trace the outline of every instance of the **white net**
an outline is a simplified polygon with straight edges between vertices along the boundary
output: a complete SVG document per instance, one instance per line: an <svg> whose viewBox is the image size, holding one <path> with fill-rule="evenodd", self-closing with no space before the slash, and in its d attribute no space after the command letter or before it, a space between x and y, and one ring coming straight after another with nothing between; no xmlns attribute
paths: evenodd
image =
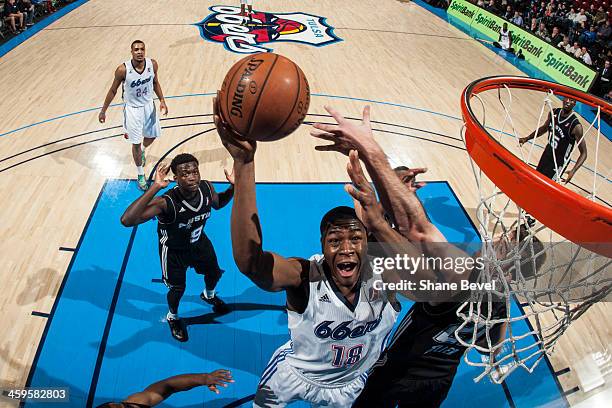
<svg viewBox="0 0 612 408"><path fill-rule="evenodd" d="M464 322L456 331L456 338L469 349L464 358L467 363L483 369L475 382L487 376L498 384L519 367L531 373L546 355L552 353L559 339L572 323L587 311L594 303L607 300L612 290L611 259L591 252L559 235L521 208L492 182L470 157L471 164L479 195L476 216L482 241L481 255L485 266L479 278L480 283L496 282L496 290L475 295L459 309L458 314ZM562 101L551 92L514 89L505 86L471 96L475 105L482 109L474 113L482 125L487 127L489 135L516 156L534 167L548 143L553 144L559 141L546 132L541 139L534 138L521 146L519 140L544 124L549 117L552 130L566 117L553 114L553 110L562 107ZM576 146L584 141L588 154L588 158L567 187L595 202L607 207L612 197L610 175L611 143L600 131L603 119L601 110L595 106L591 108L594 118L588 123L581 119L582 135ZM553 181L564 184L567 170L574 166L579 153L575 151L559 160L553 155L555 173Z"/></svg>

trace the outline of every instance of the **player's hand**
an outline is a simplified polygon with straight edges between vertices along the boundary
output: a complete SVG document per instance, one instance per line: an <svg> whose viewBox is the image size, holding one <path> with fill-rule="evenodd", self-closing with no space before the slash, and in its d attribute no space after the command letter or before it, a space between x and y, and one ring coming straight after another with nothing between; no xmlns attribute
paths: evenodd
<svg viewBox="0 0 612 408"><path fill-rule="evenodd" d="M370 121L370 106L365 106L363 113L362 120L360 124L345 119L341 114L331 107L325 105L325 108L336 121L338 125L316 123L312 126L316 129L309 133L314 137L333 142L335 143L331 145L316 146L315 149L319 151L336 151L346 155L353 149L358 150L362 156L383 151L374 139Z"/></svg>
<svg viewBox="0 0 612 408"><path fill-rule="evenodd" d="M529 139L526 137L522 137L524 138L519 138L519 146L521 146L526 143Z"/></svg>
<svg viewBox="0 0 612 408"><path fill-rule="evenodd" d="M169 164L161 163L157 167L154 179L154 183L159 187L162 189L167 187L170 181L167 178L170 168Z"/></svg>
<svg viewBox="0 0 612 408"><path fill-rule="evenodd" d="M168 109L166 104L165 101L160 101L160 111L163 116L167 116L168 112Z"/></svg>
<svg viewBox="0 0 612 408"><path fill-rule="evenodd" d="M569 170L565 172L565 176L562 176L561 179L565 184L569 183L574 176L575 175L575 171L573 170Z"/></svg>
<svg viewBox="0 0 612 408"><path fill-rule="evenodd" d="M208 389L214 393L219 394L218 386L227 387L227 383L233 383L234 381L229 370L220 369L208 374L202 374L203 378L203 385L208 386Z"/></svg>
<svg viewBox="0 0 612 408"><path fill-rule="evenodd" d="M412 168L404 172L406 173L402 175L401 180L412 192L416 192L419 189L425 186L427 184L424 182L417 182L416 177L417 175L426 173L429 170L426 168Z"/></svg>
<svg viewBox="0 0 612 408"><path fill-rule="evenodd" d="M349 162L347 165L347 171L353 183L345 185L345 190L353 197L355 206L356 213L367 229L372 229L376 226L386 222L384 218L384 209L378 201L374 190L366 178L360 163L358 154L356 150L352 150L349 154Z"/></svg>
<svg viewBox="0 0 612 408"><path fill-rule="evenodd" d="M98 119L100 123L105 123L106 117L106 113L103 111L102 110L99 114Z"/></svg>
<svg viewBox="0 0 612 408"><path fill-rule="evenodd" d="M235 183L235 178L233 170L230 172L229 173L227 169L224 169L225 176L228 182L233 186Z"/></svg>
<svg viewBox="0 0 612 408"><path fill-rule="evenodd" d="M224 146L228 151L234 160L241 163L247 163L253 161L257 145L255 141L243 140L225 121L222 117L218 108L218 96L213 101L214 122L222 142Z"/></svg>

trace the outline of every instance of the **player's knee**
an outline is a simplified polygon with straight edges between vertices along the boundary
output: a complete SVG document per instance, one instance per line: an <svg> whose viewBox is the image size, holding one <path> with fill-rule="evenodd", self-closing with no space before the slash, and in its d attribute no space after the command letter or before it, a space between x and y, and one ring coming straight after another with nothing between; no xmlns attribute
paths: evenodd
<svg viewBox="0 0 612 408"><path fill-rule="evenodd" d="M174 285L168 284L169 294L176 295L181 295L185 293L186 287L183 283L183 285Z"/></svg>

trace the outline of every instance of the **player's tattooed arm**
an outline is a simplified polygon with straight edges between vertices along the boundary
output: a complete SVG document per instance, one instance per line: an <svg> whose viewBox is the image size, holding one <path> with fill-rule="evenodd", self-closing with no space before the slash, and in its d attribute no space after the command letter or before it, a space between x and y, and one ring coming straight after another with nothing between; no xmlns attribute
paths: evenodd
<svg viewBox="0 0 612 408"><path fill-rule="evenodd" d="M106 95L102 108L99 114L99 123L105 123L106 117L106 112L111 103L115 96L120 85L125 80L126 74L126 69L124 64L121 64L116 70L114 75L114 79L112 84Z"/></svg>
<svg viewBox="0 0 612 408"><path fill-rule="evenodd" d="M261 288L268 291L295 290L303 287L305 274L309 265L308 261L295 258L286 258L268 251L264 251L262 245L263 239L256 201L254 156L257 147L256 142L239 139L229 126L219 116L215 98L214 104L214 121L222 142L234 160L233 172L234 178L234 200L231 216L231 233L233 256L239 270Z"/></svg>
<svg viewBox="0 0 612 408"><path fill-rule="evenodd" d="M121 222L124 226L129 227L141 224L161 214L167 210L167 205L166 200L162 197L154 197L158 192L168 186L169 182L167 178L170 168L168 164L160 163L157 168L153 185L140 197L133 202L125 211L121 218Z"/></svg>

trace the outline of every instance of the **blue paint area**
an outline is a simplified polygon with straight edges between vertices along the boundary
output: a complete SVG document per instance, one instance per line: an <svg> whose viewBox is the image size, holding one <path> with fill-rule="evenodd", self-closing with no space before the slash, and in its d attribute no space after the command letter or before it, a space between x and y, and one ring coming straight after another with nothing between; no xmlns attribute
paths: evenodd
<svg viewBox="0 0 612 408"><path fill-rule="evenodd" d="M203 278L188 270L187 291L181 302L180 314L189 324L190 342L179 343L172 339L164 318L167 311L165 286L158 281L161 274L158 256L156 226L154 221L139 226L128 256L123 281L117 282L132 230L121 226L118 220L125 208L140 195L135 182L116 180L106 184L71 268L45 340L41 345L39 362L33 367L31 387L64 386L71 388L71 406L84 407L93 380L95 392L94 405L111 400L119 400L165 377L190 372L208 372L220 368L230 369L236 381L217 396L203 387L174 395L163 405L169 407L223 407L253 394L263 370L275 349L288 339L284 294L263 292L237 271L233 261L229 231L230 206L213 213L204 230L214 244L224 275L217 288L219 295L232 305L232 312L217 316L198 296L204 285ZM323 184L258 184L257 193L265 247L285 256L307 257L321 251L319 240L319 222L324 212L335 206L352 204L341 183ZM417 192L431 218L450 241L478 243L478 237L463 208L446 182L432 182ZM484 380L477 384L472 381L479 371L462 363L444 407L474 406L479 403L485 406L510 406L501 387ZM517 407L532 406L533 400L543 404L561 398L547 365L541 363L533 378L521 371L515 372L508 383ZM98 376L92 378L111 301L118 286L119 292ZM41 407L67 407L67 404L43 403ZM228 186L216 182L215 188L221 192ZM412 303L405 301L402 313L406 313ZM36 403L28 403L27 407L38 407ZM307 406L301 402L291 406Z"/></svg>
<svg viewBox="0 0 612 408"><path fill-rule="evenodd" d="M88 1L90 0L78 0L71 3L40 21L35 24L27 30L15 36L0 46L0 58L13 49L45 28L62 17Z"/></svg>
<svg viewBox="0 0 612 408"><path fill-rule="evenodd" d="M488 43L479 42L484 46L504 59L530 77L549 81L556 82L550 77L527 62L528 61L518 59L515 55L499 49ZM486 39L482 35L460 20L447 14L446 10L430 6L422 0L412 0L417 4L434 14L468 35L476 39ZM587 121L591 123L595 120L596 114L590 106L578 102L574 110L583 117ZM612 127L602 119L601 122L601 133L606 136L609 140L612 140ZM599 124L595 123L595 128L599 128Z"/></svg>

